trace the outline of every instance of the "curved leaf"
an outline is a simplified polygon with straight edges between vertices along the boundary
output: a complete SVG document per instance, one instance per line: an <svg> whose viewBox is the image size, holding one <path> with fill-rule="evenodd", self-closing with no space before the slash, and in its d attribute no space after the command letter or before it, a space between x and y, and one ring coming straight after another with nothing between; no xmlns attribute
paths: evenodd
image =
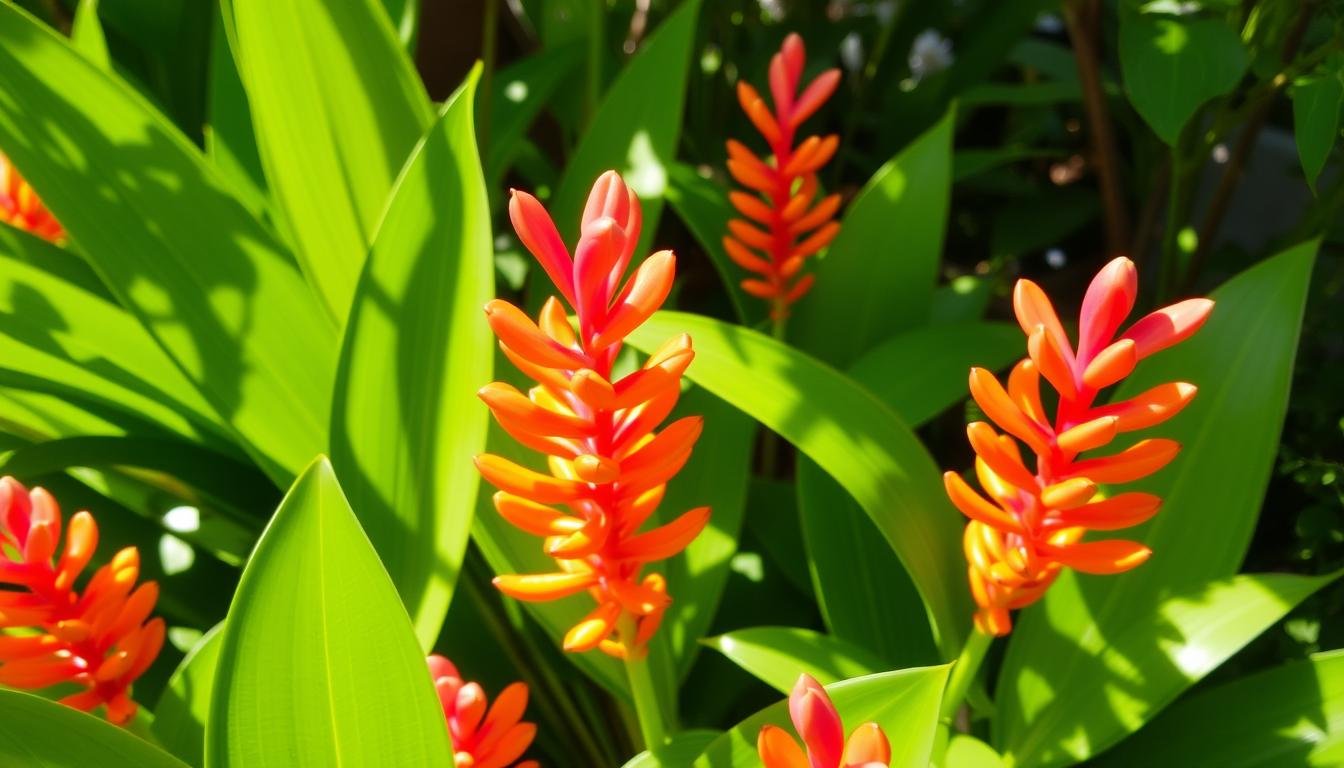
<svg viewBox="0 0 1344 768"><path fill-rule="evenodd" d="M185 764L126 730L74 709L31 694L0 688L0 764L38 768L85 768L96 765L100 768L186 768Z"/></svg>
<svg viewBox="0 0 1344 768"><path fill-rule="evenodd" d="M154 711L154 720L150 730L161 745L189 765L203 766L205 730L211 704L213 685L221 643L223 624L221 623L206 633L181 662L169 680Z"/></svg>
<svg viewBox="0 0 1344 768"><path fill-rule="evenodd" d="M319 457L292 487L260 541L243 574L223 631L206 737L206 764L214 768L312 765L452 765L452 757L444 717L413 630L393 586L344 497L326 458Z"/></svg>
<svg viewBox="0 0 1344 768"><path fill-rule="evenodd" d="M956 110L950 109L939 122L880 168L846 209L839 234L815 267L816 286L800 301L790 322L790 335L798 347L835 366L846 368L877 342L927 321L941 259L952 186L952 144Z"/></svg>
<svg viewBox="0 0 1344 768"><path fill-rule="evenodd" d="M1270 768L1274 766L1338 766L1344 754L1344 649L1313 655L1309 661L1294 662L1248 676L1199 693L1177 703L1141 731L1101 757L1096 765L1120 767L1142 764L1157 768L1208 765L1223 768Z"/></svg>
<svg viewBox="0 0 1344 768"><path fill-rule="evenodd" d="M1155 615L1167 595L1232 575L1239 567L1253 531L1274 459L1288 395L1302 313L1316 245L1308 242L1260 263L1229 281L1212 294L1218 303L1206 325L1194 337L1146 362L1121 386L1116 398L1131 396L1161 382L1186 380L1201 388L1191 404L1160 429L1162 436L1179 441L1184 448L1171 467L1126 488L1155 493L1164 499L1164 511L1142 527L1124 533L1152 547L1151 560L1120 578L1063 574L1041 602L1023 613L1009 644L997 697L996 744L1023 760L1038 760L1045 750L1058 750L1063 726L1042 726L1039 717L1066 681L1079 679L1083 669L1094 669L1098 654L1129 627ZM1115 737L1099 734L1087 739L1096 749ZM1089 749L1080 742L1071 752Z"/></svg>
<svg viewBox="0 0 1344 768"><path fill-rule="evenodd" d="M687 765L702 753L722 732L711 730L691 730L674 734L666 744L652 751L645 751L626 762L622 768L676 768Z"/></svg>
<svg viewBox="0 0 1344 768"><path fill-rule="evenodd" d="M1236 31L1221 19L1162 18L1122 12L1120 16L1119 54L1125 89L1133 106L1164 142L1174 146L1183 128L1200 106L1210 99L1228 92L1238 84L1248 64L1247 54Z"/></svg>
<svg viewBox="0 0 1344 768"><path fill-rule="evenodd" d="M486 191L476 151L472 113L475 73L444 107L443 115L414 152L395 189L373 247L351 311L337 379L332 420L332 459L352 504L412 616L423 648L431 648L441 629L467 540L479 480L470 459L485 447L487 413L476 398L476 390L492 376L490 333L481 307L493 296L492 248Z"/></svg>
<svg viewBox="0 0 1344 768"><path fill-rule="evenodd" d="M281 215L294 238L299 264L335 319L342 322L348 313L365 257L397 174L433 119L429 99L378 0L232 0L238 69L246 86L261 160Z"/></svg>
<svg viewBox="0 0 1344 768"><path fill-rule="evenodd" d="M986 743L966 734L955 734L950 740L945 758L946 768L1004 768L1005 764L1000 756Z"/></svg>
<svg viewBox="0 0 1344 768"><path fill-rule="evenodd" d="M885 666L881 660L867 651L836 637L805 629L786 627L757 627L730 632L704 640L705 645L713 648L753 675L785 694L791 691L800 673L806 672L824 685L846 679L877 673Z"/></svg>
<svg viewBox="0 0 1344 768"><path fill-rule="evenodd" d="M847 732L866 722L876 722L882 727L890 742L892 750L891 768L928 768L940 703L949 667L944 665L888 672L842 681L826 686L827 693L840 714ZM758 768L761 764L756 748L757 735L764 724L773 724L793 732L786 701L781 701L747 719L714 741L694 763L695 768Z"/></svg>
<svg viewBox="0 0 1344 768"><path fill-rule="evenodd" d="M1311 75L1300 78L1294 83L1291 93L1293 112L1294 135L1300 159L1308 185L1313 187L1339 136L1341 107L1344 103L1344 82L1341 78L1341 72L1335 69L1325 69Z"/></svg>
<svg viewBox="0 0 1344 768"><path fill-rule="evenodd" d="M698 356L686 376L776 431L829 473L859 502L900 557L920 591L941 651L954 657L971 615L960 550L960 520L943 493L937 467L912 431L891 410L861 386L831 368L763 334L701 316L675 312L659 312L629 337L630 344L647 351L676 333L689 332Z"/></svg>
<svg viewBox="0 0 1344 768"><path fill-rule="evenodd" d="M220 174L185 138L129 86L93 66L52 31L6 1L0 4L0 144L49 206L119 301L137 317L217 411L239 434L272 477L287 478L325 447L335 345L335 331L292 263L265 228L231 196Z"/></svg>
<svg viewBox="0 0 1344 768"><path fill-rule="evenodd" d="M669 168L669 183L666 193L668 203L687 227L717 272L739 322L751 327L764 320L768 304L745 293L740 286L745 274L728 256L722 244L722 239L727 231L727 222L737 215L728 200L728 191L712 180L703 177L692 167L683 163L673 163Z"/></svg>

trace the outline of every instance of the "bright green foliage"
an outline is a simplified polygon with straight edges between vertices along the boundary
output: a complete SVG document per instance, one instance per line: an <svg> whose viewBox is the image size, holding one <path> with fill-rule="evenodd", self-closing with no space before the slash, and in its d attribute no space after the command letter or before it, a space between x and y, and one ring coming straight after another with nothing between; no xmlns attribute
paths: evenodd
<svg viewBox="0 0 1344 768"><path fill-rule="evenodd" d="M807 673L825 685L847 679L877 673L884 665L880 660L865 650L838 638L809 630L785 627L759 627L735 631L703 640L704 642L782 693L789 694L800 673Z"/></svg>
<svg viewBox="0 0 1344 768"><path fill-rule="evenodd" d="M865 722L876 722L882 727L892 745L891 768L927 768L933 743L937 707L947 676L948 666L940 666L887 672L853 679L826 686L827 692L840 715L848 732ZM757 735L764 724L773 724L792 732L787 701L769 707L737 725L712 743L694 764L695 768L757 768L761 765L756 748Z"/></svg>
<svg viewBox="0 0 1344 768"><path fill-rule="evenodd" d="M324 448L335 347L334 328L273 236L232 197L221 177L193 145L126 84L93 65L50 30L6 2L0 5L0 92L0 145L31 181L44 190L44 199L121 304L140 320L273 478L287 477ZM155 227L143 224L152 215Z"/></svg>
<svg viewBox="0 0 1344 768"><path fill-rule="evenodd" d="M452 760L442 710L434 694L425 660L393 586L351 510L326 459L320 456L299 478L282 503L245 570L223 632L206 735L206 765L213 768L313 765L451 765Z"/></svg>
<svg viewBox="0 0 1344 768"><path fill-rule="evenodd" d="M789 441L837 480L864 508L910 572L922 596L941 649L950 654L965 631L970 602L962 585L957 516L943 493L936 466L910 430L895 413L854 382L825 365L762 334L700 316L661 311L630 337L630 343L648 351L674 333L686 331L693 337L698 356L687 377L746 412ZM827 418L817 418L813 403L828 403Z"/></svg>
<svg viewBox="0 0 1344 768"><path fill-rule="evenodd" d="M223 623L213 628L203 636L174 672L154 711L152 733L162 746L188 764L196 766L204 765L204 743L206 726L213 696L213 687L223 635Z"/></svg>
<svg viewBox="0 0 1344 768"><path fill-rule="evenodd" d="M846 209L839 233L825 256L815 264L816 283L790 321L790 336L800 348L834 366L847 367L880 340L925 323L940 262L952 187L952 138L956 111L950 110L936 125L880 168Z"/></svg>
<svg viewBox="0 0 1344 768"><path fill-rule="evenodd" d="M1218 686L1180 701L1129 740L1104 755L1098 765L1115 767L1135 765L1139 761L1157 768L1173 768L1198 764L1216 765L1225 768L1255 768L1292 765L1319 768L1339 765L1344 753L1344 652L1334 651L1314 655L1308 661L1294 662Z"/></svg>
<svg viewBox="0 0 1344 768"><path fill-rule="evenodd" d="M303 271L339 325L348 314L362 266L394 182L406 158L433 119L429 99L378 0L308 0L280 2L269 0L232 0L237 36L235 54L249 98L261 158Z"/></svg>
<svg viewBox="0 0 1344 768"><path fill-rule="evenodd" d="M1182 130L1199 107L1209 100L1233 90L1248 66L1248 58L1235 30L1223 21L1212 19L1192 19L1122 14L1119 37L1119 52L1125 88L1134 107L1163 141L1170 145L1176 144Z"/></svg>
<svg viewBox="0 0 1344 768"><path fill-rule="evenodd" d="M487 413L474 394L491 376L490 334L481 307L494 293L488 202L474 139L473 112L475 76L446 105L442 115L413 153L395 187L358 289L350 316L337 379L332 426L332 456L350 500L410 611L423 647L431 648L439 633L466 545L478 479L470 460L485 447Z"/></svg>
<svg viewBox="0 0 1344 768"><path fill-rule="evenodd" d="M186 768L185 764L126 730L113 726L102 720L34 695L0 688L0 765L39 768L88 768L95 765L101 768Z"/></svg>
<svg viewBox="0 0 1344 768"><path fill-rule="evenodd" d="M1314 188L1317 180L1339 136L1341 106L1344 102L1344 86L1340 68L1323 68L1315 73L1298 79L1294 84L1291 92L1293 108L1294 132L1299 155L1308 184Z"/></svg>

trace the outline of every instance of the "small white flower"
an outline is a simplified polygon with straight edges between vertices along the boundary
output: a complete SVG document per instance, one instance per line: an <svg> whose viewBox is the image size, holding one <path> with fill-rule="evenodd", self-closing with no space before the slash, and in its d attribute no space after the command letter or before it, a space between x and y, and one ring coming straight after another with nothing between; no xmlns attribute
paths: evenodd
<svg viewBox="0 0 1344 768"><path fill-rule="evenodd" d="M1062 20L1058 15L1050 13L1042 13L1037 18L1034 25L1034 30L1039 33L1046 34L1057 34L1063 31L1064 27Z"/></svg>
<svg viewBox="0 0 1344 768"><path fill-rule="evenodd" d="M928 29L918 35L913 42L909 55L908 62L913 78L916 82L950 67L954 61L952 50L952 42L934 29Z"/></svg>
<svg viewBox="0 0 1344 768"><path fill-rule="evenodd" d="M1212 158L1214 162L1221 165L1227 163L1230 158L1230 153L1226 143L1219 143L1212 148Z"/></svg>
<svg viewBox="0 0 1344 768"><path fill-rule="evenodd" d="M1046 250L1045 257L1046 262L1051 268L1058 269L1062 268L1067 262L1067 258L1066 253L1061 249L1056 247Z"/></svg>
<svg viewBox="0 0 1344 768"><path fill-rule="evenodd" d="M843 66L851 72L855 72L864 66L864 48L862 40L857 32L851 32L842 39L840 46L840 56Z"/></svg>
<svg viewBox="0 0 1344 768"><path fill-rule="evenodd" d="M785 9L782 0L758 0L762 15L768 20L774 22L778 22L783 20L785 16Z"/></svg>

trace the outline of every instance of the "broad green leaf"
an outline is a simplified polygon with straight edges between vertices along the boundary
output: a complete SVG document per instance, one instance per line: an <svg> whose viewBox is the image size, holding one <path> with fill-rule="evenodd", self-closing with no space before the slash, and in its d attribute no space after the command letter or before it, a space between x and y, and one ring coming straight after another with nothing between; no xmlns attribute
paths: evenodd
<svg viewBox="0 0 1344 768"><path fill-rule="evenodd" d="M931 325L944 325L977 321L983 318L992 297L993 283L990 278L971 275L962 275L935 290L931 303L929 321Z"/></svg>
<svg viewBox="0 0 1344 768"><path fill-rule="evenodd" d="M211 704L213 685L223 631L222 623L208 631L182 661L174 672L155 709L152 733L162 746L189 765L204 766L205 730Z"/></svg>
<svg viewBox="0 0 1344 768"><path fill-rule="evenodd" d="M1339 136L1341 104L1344 104L1344 84L1338 71L1325 70L1299 79L1295 82L1291 93L1294 121L1294 133L1300 158L1308 184L1313 187Z"/></svg>
<svg viewBox="0 0 1344 768"><path fill-rule="evenodd" d="M590 188L599 175L609 169L617 169L643 202L643 229L636 255L647 253L658 223L662 202L668 183L668 167L674 160L682 125L686 86L700 0L686 0L658 27L612 85L568 161L551 208L552 215L567 244L576 241L582 212ZM546 278L541 270L533 271L542 281Z"/></svg>
<svg viewBox="0 0 1344 768"><path fill-rule="evenodd" d="M1253 531L1273 463L1288 395L1300 323L1316 245L1308 242L1264 261L1227 282L1212 294L1217 303L1207 324L1190 339L1146 362L1121 386L1116 398L1128 397L1163 382L1187 380L1201 388L1189 407L1151 433L1178 440L1184 448L1169 468L1124 488L1154 493L1164 498L1164 510L1146 525L1123 532L1125 537L1143 541L1154 550L1149 562L1121 577L1081 576L1066 571L1039 604L1023 612L1009 644L997 698L996 743L1027 760L1059 747L1051 739L1062 731L1044 728L1037 722L1066 680L1076 680L1113 638L1132 625L1156 614L1166 595L1230 576L1238 570ZM1096 734L1096 747L1106 743L1105 735Z"/></svg>
<svg viewBox="0 0 1344 768"><path fill-rule="evenodd" d="M101 768L187 768L184 763L126 730L112 725L100 719L41 697L13 690L0 689L0 764L36 768L86 768L97 765Z"/></svg>
<svg viewBox="0 0 1344 768"><path fill-rule="evenodd" d="M893 671L842 681L826 686L827 693L840 714L847 733L867 722L876 722L882 727L892 747L891 768L927 768L934 738L939 706L949 667L941 666ZM781 701L747 719L714 741L694 763L695 768L757 768L761 765L756 746L758 733L764 724L773 724L793 733L786 701Z"/></svg>
<svg viewBox="0 0 1344 768"><path fill-rule="evenodd" d="M799 347L831 365L846 367L879 341L926 322L938 272L950 203L955 110L951 110L934 126L876 172L845 212L839 235L815 267L816 287L797 305L789 333Z"/></svg>
<svg viewBox="0 0 1344 768"><path fill-rule="evenodd" d="M686 376L789 440L839 482L859 502L900 557L920 591L941 651L954 657L965 633L970 609L960 550L960 519L944 495L936 464L898 415L860 385L830 367L760 333L700 316L674 312L659 312L630 336L630 344L647 351L675 333L689 332L698 355Z"/></svg>
<svg viewBox="0 0 1344 768"><path fill-rule="evenodd" d="M567 45L542 50L494 74L491 91L479 93L478 115L479 138L483 151L483 163L488 190L492 198L502 195L501 180L518 152L530 126L558 85L581 61L581 51L578 45ZM484 104L488 99L488 123Z"/></svg>
<svg viewBox="0 0 1344 768"><path fill-rule="evenodd" d="M726 402L694 386L682 394L678 407L670 419L696 413L704 418L703 430L690 459L669 485L659 509L660 522L667 522L688 510L702 505L712 508L709 524L683 552L657 568L665 572L673 601L666 612L660 634L667 639L680 678L684 678L717 611L733 557L737 550L745 511L756 430L754 421Z"/></svg>
<svg viewBox="0 0 1344 768"><path fill-rule="evenodd" d="M208 68L208 96L207 109L208 123L205 127L204 144L207 155L225 178L233 184L235 194L253 215L260 217L270 206L265 176L254 133L251 109L237 68L230 36L233 16L226 0L221 0L212 35Z"/></svg>
<svg viewBox="0 0 1344 768"><path fill-rule="evenodd" d="M117 298L144 324L273 478L288 477L325 446L335 346L335 331L290 261L263 227L230 195L218 173L183 136L127 85L94 67L56 34L7 2L0 3L0 144L37 190Z"/></svg>
<svg viewBox="0 0 1344 768"><path fill-rule="evenodd" d="M1265 574L1241 575L1178 591L1162 602L1152 614L1140 617L1106 637L1104 645L1070 666L1067 681L1088 680L1088 685L1061 684L1023 730L1005 743L1005 750L1017 764L1064 765L1087 759L1140 727L1176 697L1280 619L1306 597L1337 578L1338 574L1316 577ZM1034 669L1025 668L1024 677L1035 678ZM1072 584L1055 586L1067 590Z"/></svg>
<svg viewBox="0 0 1344 768"><path fill-rule="evenodd" d="M334 318L344 322L370 245L398 171L433 119L428 97L378 0L233 0L238 68L247 89L260 154L271 189L294 240L299 264Z"/></svg>
<svg viewBox="0 0 1344 768"><path fill-rule="evenodd" d="M295 482L260 541L243 574L222 635L205 742L206 766L263 768L301 765L452 765L452 755L443 717L421 650L396 590L355 518L325 457L319 457Z"/></svg>
<svg viewBox="0 0 1344 768"><path fill-rule="evenodd" d="M1004 768L1005 764L1001 756L986 743L966 734L955 734L950 740L944 762L945 768Z"/></svg>
<svg viewBox="0 0 1344 768"><path fill-rule="evenodd" d="M693 761L717 738L722 735L720 731L697 729L678 733L672 736L668 743L652 751L642 752L624 764L623 768L676 768L687 765Z"/></svg>
<svg viewBox="0 0 1344 768"><path fill-rule="evenodd" d="M1298 766L1320 768L1340 765L1344 754L1344 650L1315 654L1307 661L1293 662L1255 674L1198 693L1173 705L1145 728L1101 757L1097 765L1121 767L1141 764L1158 768L1206 765L1222 768L1270 768L1274 766Z"/></svg>
<svg viewBox="0 0 1344 768"><path fill-rule="evenodd" d="M492 375L490 332L481 308L494 294L490 223L484 182L476 151L472 110L476 79L474 72L444 108L442 116L413 154L395 188L358 289L347 328L336 387L332 426L333 461L351 502L411 614L424 649L438 638L466 544L479 480L471 459L485 447L487 413L475 393Z"/></svg>
<svg viewBox="0 0 1344 768"><path fill-rule="evenodd" d="M68 395L54 394L0 385L0 430L33 443L54 439L60 437L97 435L122 436L134 430L134 422L123 419L121 413L86 402L76 403ZM29 383L0 367L0 384L17 384L21 386ZM152 432L152 425L145 424L145 428Z"/></svg>
<svg viewBox="0 0 1344 768"><path fill-rule="evenodd" d="M747 274L728 257L721 241L727 231L727 222L736 215L728 200L727 190L713 181L703 177L692 167L683 163L673 163L669 169L669 185L666 192L667 200L677 215L688 228L717 272L739 322L748 325L754 325L764 320L768 304L747 294L741 289L741 282Z"/></svg>
<svg viewBox="0 0 1344 768"><path fill-rule="evenodd" d="M121 307L84 288L45 271L38 263L59 250L33 238L0 236L0 365L14 373L6 378L33 389L86 398L123 412L162 431L228 449L233 437L195 387L138 322ZM8 255L21 249L22 261Z"/></svg>
<svg viewBox="0 0 1344 768"><path fill-rule="evenodd" d="M1120 13L1119 54L1125 89L1134 107L1161 139L1174 146L1182 130L1198 108L1211 99L1229 92L1237 85L1248 65L1248 58L1237 32L1225 22L1217 19L1155 17L1130 13Z"/></svg>
<svg viewBox="0 0 1344 768"><path fill-rule="evenodd" d="M937 658L926 626L910 620L917 610L919 597L907 572L854 499L811 460L801 459L796 472L799 509L814 589L830 632L879 656L892 668L927 663ZM999 323L970 323L929 327L903 333L875 347L852 367L849 375L895 411L907 423L917 427L967 396L966 381L970 367L1002 368L1024 352L1024 339L1017 327ZM885 585L878 591L873 584Z"/></svg>
<svg viewBox="0 0 1344 768"><path fill-rule="evenodd" d="M717 650L744 669L786 695L791 691L801 673L807 673L824 685L850 678L873 674L883 670L884 662L864 649L836 637L805 629L785 627L757 627L734 631L704 640L706 645Z"/></svg>
<svg viewBox="0 0 1344 768"><path fill-rule="evenodd" d="M108 51L106 39L98 15L98 0L80 0L76 8L70 34L72 45L77 49L91 62L106 70L111 70L112 64Z"/></svg>

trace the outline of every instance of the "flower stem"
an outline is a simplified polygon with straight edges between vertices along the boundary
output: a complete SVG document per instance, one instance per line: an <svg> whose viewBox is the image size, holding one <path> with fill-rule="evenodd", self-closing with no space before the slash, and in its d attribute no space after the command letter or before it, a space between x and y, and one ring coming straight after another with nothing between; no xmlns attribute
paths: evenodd
<svg viewBox="0 0 1344 768"><path fill-rule="evenodd" d="M777 435L767 427L761 432L760 447L760 466L763 477L773 478L778 474L783 447ZM771 321L771 337L785 344L787 318L782 311L782 302L777 298Z"/></svg>
<svg viewBox="0 0 1344 768"><path fill-rule="evenodd" d="M667 719L649 669L646 648L639 648L634 645L635 633L634 621L628 617L622 617L620 633L627 650L624 664L645 748L652 751L667 742Z"/></svg>
<svg viewBox="0 0 1344 768"><path fill-rule="evenodd" d="M948 684L945 690L940 710L938 731L934 752L934 765L941 765L957 714L984 661L985 655L994 638L978 629L973 629L956 661L953 666Z"/></svg>

